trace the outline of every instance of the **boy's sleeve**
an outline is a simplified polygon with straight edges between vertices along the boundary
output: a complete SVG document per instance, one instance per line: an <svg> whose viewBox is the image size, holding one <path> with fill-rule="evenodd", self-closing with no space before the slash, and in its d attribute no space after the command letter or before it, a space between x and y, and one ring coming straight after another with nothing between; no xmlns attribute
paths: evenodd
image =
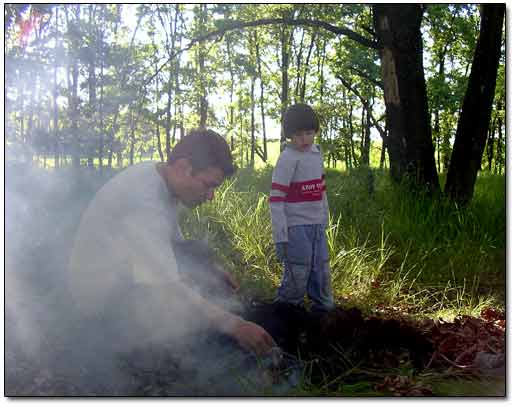
<svg viewBox="0 0 513 406"><path fill-rule="evenodd" d="M288 242L288 232L287 219L285 213L285 205L286 197L289 191L291 180L295 170L296 162L292 159L286 153L282 153L279 158L272 175L272 182L270 196L270 207L272 226L272 232L274 243Z"/></svg>
<svg viewBox="0 0 513 406"><path fill-rule="evenodd" d="M326 172L325 172L323 156L321 149L319 145L319 149L321 156L322 175L323 191L323 224L327 226L328 226L329 220L329 206L327 197L326 176Z"/></svg>

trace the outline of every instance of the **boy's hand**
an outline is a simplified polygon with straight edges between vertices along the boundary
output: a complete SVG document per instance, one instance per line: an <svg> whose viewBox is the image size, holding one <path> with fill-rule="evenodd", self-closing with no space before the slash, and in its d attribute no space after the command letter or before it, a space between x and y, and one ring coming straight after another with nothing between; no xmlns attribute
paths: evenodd
<svg viewBox="0 0 513 406"><path fill-rule="evenodd" d="M278 259L282 262L284 262L287 260L288 256L287 250L288 248L288 242L279 242L281 243L276 243L276 251Z"/></svg>

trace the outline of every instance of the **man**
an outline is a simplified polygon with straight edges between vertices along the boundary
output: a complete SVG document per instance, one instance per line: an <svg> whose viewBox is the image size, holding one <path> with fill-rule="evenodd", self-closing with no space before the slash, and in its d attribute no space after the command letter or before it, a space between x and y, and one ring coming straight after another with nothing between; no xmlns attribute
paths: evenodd
<svg viewBox="0 0 513 406"><path fill-rule="evenodd" d="M77 309L85 319L98 322L105 340L128 340L133 344L186 340L202 329L213 329L234 338L243 348L261 355L268 353L275 344L271 336L261 327L245 320L208 301L181 281L171 241L183 238L177 220L177 212L179 203L191 208L213 198L215 189L234 172L232 157L226 141L218 134L210 130L195 130L178 142L166 163L145 162L129 167L106 183L98 192L84 213L75 240L70 262L70 287ZM236 289L237 283L225 272L224 277Z"/></svg>

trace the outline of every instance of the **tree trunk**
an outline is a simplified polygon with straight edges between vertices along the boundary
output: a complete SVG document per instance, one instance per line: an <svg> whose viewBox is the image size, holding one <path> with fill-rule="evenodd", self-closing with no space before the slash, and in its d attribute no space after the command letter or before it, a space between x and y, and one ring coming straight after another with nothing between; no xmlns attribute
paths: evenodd
<svg viewBox="0 0 513 406"><path fill-rule="evenodd" d="M161 161L163 161L163 155L160 137L159 115L158 112L158 102L160 98L159 89L159 80L158 76L155 77L156 89L156 100L155 98L156 118L155 135L157 143L157 147L158 151ZM166 110L165 140L166 144L166 150L170 150L170 119L171 99L171 95L169 90L168 95Z"/></svg>
<svg viewBox="0 0 513 406"><path fill-rule="evenodd" d="M502 137L502 116L499 115L497 129L498 127L497 148L496 158L495 165L495 169L494 173L498 173L501 174L503 166L502 151L503 142ZM502 102L500 105L502 111Z"/></svg>
<svg viewBox="0 0 513 406"><path fill-rule="evenodd" d="M265 117L264 94L264 83L262 75L260 53L259 40L257 35L257 31L255 29L255 46L257 66L257 71L260 82L260 108L262 124L263 151L262 161L267 162L268 153L267 148L267 141L266 132Z"/></svg>
<svg viewBox="0 0 513 406"><path fill-rule="evenodd" d="M95 122L93 119L94 115L97 110L96 81L96 54L97 50L96 46L97 40L94 23L95 17L94 5L90 4L89 7L89 34L91 37L91 45L89 49L88 78L89 102L89 112L87 117L91 124L92 135L94 136L95 132ZM87 166L93 169L94 165L95 144L94 139L95 138L86 140L87 146Z"/></svg>
<svg viewBox="0 0 513 406"><path fill-rule="evenodd" d="M72 46L70 58L73 62L68 65L67 80L68 78L68 95L71 135L70 140L72 160L72 165L77 168L80 164L79 153L79 140L76 139L78 130L78 76L79 72L77 59L73 53L78 51L78 46L77 32L78 21L80 17L80 5L70 7L75 7L76 11L75 15L76 15L77 22L70 21L67 6L64 7L68 31L71 37L71 42Z"/></svg>
<svg viewBox="0 0 513 406"><path fill-rule="evenodd" d="M437 96L433 107L434 111L434 119L435 121L433 130L434 130L433 136L436 141L436 145L437 159L436 158L437 168L438 172L445 171L448 169L445 165L442 169L441 144L441 138L442 138L440 122L440 114L441 102ZM439 81L443 82L445 79L445 58L448 48L449 42L447 42L442 50L437 54L439 67L438 72Z"/></svg>
<svg viewBox="0 0 513 406"><path fill-rule="evenodd" d="M494 156L494 143L496 127L497 123L497 119L495 118L493 122L488 131L487 146L486 150L487 150L488 171L492 171L493 160Z"/></svg>
<svg viewBox="0 0 513 406"><path fill-rule="evenodd" d="M256 145L255 138L255 86L255 76L253 75L251 79L251 96L250 94L251 100L251 140L250 163L250 167L254 169L255 159L255 149Z"/></svg>
<svg viewBox="0 0 513 406"><path fill-rule="evenodd" d="M133 110L131 110L130 113L130 139L129 160L129 164L132 165L134 164L135 141L135 126L133 114Z"/></svg>
<svg viewBox="0 0 513 406"><path fill-rule="evenodd" d="M320 49L321 54L320 56L318 55L318 65L319 87L319 102L322 106L323 101L324 89L325 80L324 77L324 67L326 59L326 40L323 40L323 44L321 50Z"/></svg>
<svg viewBox="0 0 513 406"><path fill-rule="evenodd" d="M205 48L203 42L198 45L198 71L200 87L199 102L199 127L204 128L206 127L208 111L207 90L207 87L205 75ZM206 25L206 4L200 4L200 17L199 15L200 26L203 27Z"/></svg>
<svg viewBox="0 0 513 406"><path fill-rule="evenodd" d="M362 109L361 111L360 140L360 153L359 166L361 166L363 162L362 162L364 158L365 140L365 109Z"/></svg>
<svg viewBox="0 0 513 406"><path fill-rule="evenodd" d="M180 58L175 58L176 61L175 66L175 79L174 90L175 94L174 113L174 120L173 127L172 140L173 146L176 141L176 134L177 126L183 127L183 116L181 112L183 107L179 97L180 93ZM175 27L178 33L178 19L179 17L183 27L183 17L180 11L180 5L176 3L175 8ZM178 49L182 49L182 33L178 37ZM167 149L166 146L166 156L168 159L172 148Z"/></svg>
<svg viewBox="0 0 513 406"><path fill-rule="evenodd" d="M466 204L471 200L478 172L480 168L489 125L501 50L502 29L505 12L505 4L482 5L480 32L475 51L468 83L456 132L455 140L448 173L445 191L449 198L461 204Z"/></svg>
<svg viewBox="0 0 513 406"><path fill-rule="evenodd" d="M373 5L373 17L374 27L380 43L380 57L386 109L389 127L388 146L391 175L393 179L399 182L406 178L412 180L415 185L426 188L432 192L438 192L440 188L435 162L428 108L426 85L424 76L421 33L420 29L423 11L421 6L416 4L394 5L380 5Z"/></svg>
<svg viewBox="0 0 513 406"><path fill-rule="evenodd" d="M296 77L295 84L294 99L296 103L299 102L300 85L301 77L301 71L303 52L304 41L305 31L306 30L302 29L301 39L299 49L297 52L296 57Z"/></svg>
<svg viewBox="0 0 513 406"><path fill-rule="evenodd" d="M357 159L355 150L354 139L353 135L354 131L352 117L352 113L353 109L351 104L350 112L349 125L349 137L350 151L353 165L351 166L357 166L358 159Z"/></svg>
<svg viewBox="0 0 513 406"><path fill-rule="evenodd" d="M99 170L101 174L103 171L104 139L104 130L105 132L104 123L104 73L105 59L103 42L104 36L104 27L100 28L99 43L99 50L98 54L100 59L100 89L99 112L99 145L98 150ZM103 5L102 8L102 22L105 23L105 10Z"/></svg>
<svg viewBox="0 0 513 406"><path fill-rule="evenodd" d="M71 81L70 104L71 126L71 130L73 135L74 143L72 150L72 165L77 168L80 164L79 154L80 146L80 140L77 139L78 127L78 75L79 73L78 68L78 64L74 57L74 61L71 67Z"/></svg>
<svg viewBox="0 0 513 406"><path fill-rule="evenodd" d="M385 143L386 142L382 141L382 145L380 159L380 163L379 167L381 171L384 167L386 156L386 148Z"/></svg>
<svg viewBox="0 0 513 406"><path fill-rule="evenodd" d="M364 136L363 141L363 145L361 159L361 165L369 167L370 165L370 149L371 145L370 132L371 126L370 111L367 111L363 135Z"/></svg>
<svg viewBox="0 0 513 406"><path fill-rule="evenodd" d="M166 120L165 131L166 137L165 141L166 151L171 151L171 109L172 103L173 83L174 77L178 75L178 72L173 72L173 64L169 68L167 90ZM170 40L166 35L166 46L169 57L173 55L177 35L178 13L178 6L174 15L174 25L169 19L169 31L171 38ZM163 161L163 157L160 139L160 137L157 133L158 148L161 161ZM175 138L176 124L173 131L173 139ZM176 102L175 104L175 116L176 114ZM164 25L163 20L161 25ZM176 116L175 121L176 123Z"/></svg>
<svg viewBox="0 0 513 406"><path fill-rule="evenodd" d="M300 101L304 103L306 91L306 83L307 73L309 68L311 55L314 44L316 38L316 34L315 31L312 35L311 40L309 47L309 48L303 71L303 76L301 88L300 93Z"/></svg>
<svg viewBox="0 0 513 406"><path fill-rule="evenodd" d="M57 51L60 47L61 43L59 34L58 33L58 13L59 7L55 7L55 37L57 45L55 48L54 62L53 77L52 90L53 100L53 136L54 158L54 167L58 168L60 164L59 161L59 146L58 123L58 103L57 105L58 91L57 72L58 70Z"/></svg>
<svg viewBox="0 0 513 406"><path fill-rule="evenodd" d="M229 117L229 122L230 144L230 150L233 151L235 147L235 139L234 134L235 130L233 98L234 94L234 83L235 78L233 66L232 61L232 57L230 37L227 37L226 40L227 54L229 67L230 77L230 94Z"/></svg>
<svg viewBox="0 0 513 406"><path fill-rule="evenodd" d="M282 26L280 34L281 54L281 72L282 76L281 89L281 118L282 120L288 106L288 102L289 96L288 97L289 79L288 75L289 59L288 42L286 26ZM286 138L284 137L283 128L281 132L280 143L280 150L282 150L286 142Z"/></svg>

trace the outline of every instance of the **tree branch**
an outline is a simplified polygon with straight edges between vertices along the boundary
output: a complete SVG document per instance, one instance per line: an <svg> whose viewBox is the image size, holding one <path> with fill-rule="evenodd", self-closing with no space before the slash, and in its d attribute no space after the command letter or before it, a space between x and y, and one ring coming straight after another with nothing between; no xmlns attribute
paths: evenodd
<svg viewBox="0 0 513 406"><path fill-rule="evenodd" d="M372 78L370 75L359 69L354 67L352 67L348 68L359 76L369 81L376 86L383 90L384 90L384 88L383 83Z"/></svg>
<svg viewBox="0 0 513 406"><path fill-rule="evenodd" d="M224 34L229 31L240 29L265 25L282 24L296 26L307 26L321 28L338 35L344 35L363 45L372 49L379 49L378 42L367 38L351 30L344 27L338 27L323 21L304 19L280 18L266 18L247 22L239 21L227 21L224 27L195 38L190 41L188 45L176 52L167 59L146 82L146 84L152 81L168 63L181 53L191 48L197 43L203 42Z"/></svg>
<svg viewBox="0 0 513 406"><path fill-rule="evenodd" d="M352 87L350 83L340 76L338 74L336 77L340 80L345 87L357 96L360 100L363 106L368 113L373 126L377 129L384 143L388 145L388 137L385 130L380 126L378 122L374 117L370 108L368 102L356 89Z"/></svg>

